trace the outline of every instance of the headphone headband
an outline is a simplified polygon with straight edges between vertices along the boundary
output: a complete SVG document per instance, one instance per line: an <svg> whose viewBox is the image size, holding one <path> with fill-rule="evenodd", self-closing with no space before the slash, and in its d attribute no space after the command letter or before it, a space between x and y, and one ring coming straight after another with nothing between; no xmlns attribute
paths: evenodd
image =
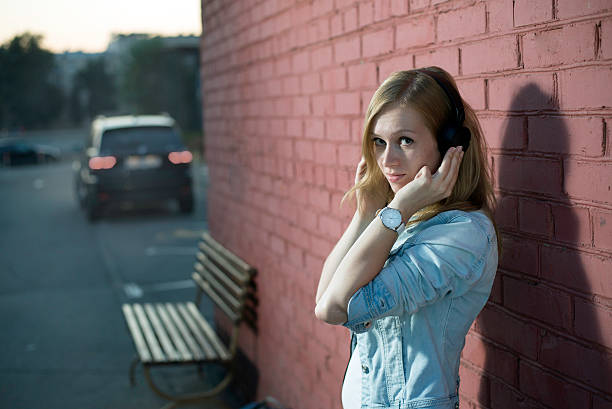
<svg viewBox="0 0 612 409"><path fill-rule="evenodd" d="M449 100L451 105L451 109L455 112L454 121L456 126L462 126L465 119L465 114L463 104L460 96L453 86L447 86L447 81L440 75L436 72L425 68L422 69L417 69L416 71L428 76L431 78L442 88Z"/></svg>

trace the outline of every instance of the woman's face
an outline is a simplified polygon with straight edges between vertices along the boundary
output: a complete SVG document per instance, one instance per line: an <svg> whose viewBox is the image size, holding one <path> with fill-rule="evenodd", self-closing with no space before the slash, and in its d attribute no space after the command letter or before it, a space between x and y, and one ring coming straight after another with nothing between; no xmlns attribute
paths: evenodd
<svg viewBox="0 0 612 409"><path fill-rule="evenodd" d="M429 166L432 174L436 172L441 160L435 137L426 126L421 114L412 108L393 105L382 110L375 120L370 137L372 141L374 154L379 167L388 181L394 193L413 180L419 170L425 165Z"/></svg>

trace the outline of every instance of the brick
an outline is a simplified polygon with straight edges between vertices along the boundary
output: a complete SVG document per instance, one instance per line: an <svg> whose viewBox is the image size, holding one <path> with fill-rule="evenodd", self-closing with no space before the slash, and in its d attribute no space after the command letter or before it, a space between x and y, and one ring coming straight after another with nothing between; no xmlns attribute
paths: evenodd
<svg viewBox="0 0 612 409"><path fill-rule="evenodd" d="M612 250L612 212L598 209L593 210L593 235L595 247L602 249Z"/></svg>
<svg viewBox="0 0 612 409"><path fill-rule="evenodd" d="M349 88L354 89L366 88L371 87L376 87L377 83L377 66L373 63L360 63L360 64L349 66L348 71L348 78Z"/></svg>
<svg viewBox="0 0 612 409"><path fill-rule="evenodd" d="M361 113L360 100L360 94L357 92L350 92L348 93L338 93L334 95L334 105L336 113L342 115L359 114Z"/></svg>
<svg viewBox="0 0 612 409"><path fill-rule="evenodd" d="M349 120L345 119L329 119L326 123L326 135L327 139L331 140L340 141L350 141L350 124Z"/></svg>
<svg viewBox="0 0 612 409"><path fill-rule="evenodd" d="M312 106L314 115L319 116L327 115L334 113L334 94L327 94L325 95L317 95L312 97Z"/></svg>
<svg viewBox="0 0 612 409"><path fill-rule="evenodd" d="M604 126L602 118L586 117L532 116L528 117L528 131L529 137L528 150L536 152L540 152L570 154L593 157L597 157L602 156L604 152L603 141L603 132Z"/></svg>
<svg viewBox="0 0 612 409"><path fill-rule="evenodd" d="M446 48L438 48L423 54L415 55L415 68L422 68L430 66L438 66L446 70L450 74L454 76L458 75L459 71L459 64L458 49L455 47L450 47Z"/></svg>
<svg viewBox="0 0 612 409"><path fill-rule="evenodd" d="M319 119L305 119L304 122L304 136L308 138L323 139L325 134L324 129L324 121Z"/></svg>
<svg viewBox="0 0 612 409"><path fill-rule="evenodd" d="M568 196L577 198L606 203L612 203L612 163L603 163L576 161L568 159L564 165L564 179L563 190Z"/></svg>
<svg viewBox="0 0 612 409"><path fill-rule="evenodd" d="M558 107L554 97L554 87L552 74L548 73L542 74L531 74L511 75L503 77L489 79L489 109L505 111L534 110L554 109Z"/></svg>
<svg viewBox="0 0 612 409"><path fill-rule="evenodd" d="M292 67L293 73L302 73L310 71L310 65L309 56L308 52L302 52L293 55L292 60Z"/></svg>
<svg viewBox="0 0 612 409"><path fill-rule="evenodd" d="M325 215L321 215L319 218L319 232L323 235L327 237L332 240L338 240L342 233L342 227L338 219Z"/></svg>
<svg viewBox="0 0 612 409"><path fill-rule="evenodd" d="M324 67L331 65L332 61L332 50L331 46L326 46L315 50L311 52L311 62L313 70L319 70Z"/></svg>
<svg viewBox="0 0 612 409"><path fill-rule="evenodd" d="M342 63L348 61L354 60L360 58L361 54L361 45L359 36L355 36L347 39L343 41L338 40L334 42L334 49L335 61L338 63Z"/></svg>
<svg viewBox="0 0 612 409"><path fill-rule="evenodd" d="M320 18L309 24L307 28L308 30L308 43L315 43L323 41L329 40L330 36L330 28L329 19L325 18L326 19Z"/></svg>
<svg viewBox="0 0 612 409"><path fill-rule="evenodd" d="M368 1L360 3L358 6L359 10L359 27L364 27L369 25L374 22L374 6L373 1Z"/></svg>
<svg viewBox="0 0 612 409"><path fill-rule="evenodd" d="M546 159L505 155L501 156L494 156L495 173L500 188L515 191L533 192L539 195L544 195L560 196L562 179L561 174L561 165L559 161Z"/></svg>
<svg viewBox="0 0 612 409"><path fill-rule="evenodd" d="M511 237L503 237L503 249L502 256L500 259L500 266L504 269L530 275L534 277L538 277L538 250L537 243L528 239L519 240Z"/></svg>
<svg viewBox="0 0 612 409"><path fill-rule="evenodd" d="M525 117L509 116L511 117L481 117L480 122L483 129L485 139L489 148L495 149L514 150L520 150L524 149L526 136L525 129Z"/></svg>
<svg viewBox="0 0 612 409"><path fill-rule="evenodd" d="M491 378L490 381L490 393L491 407L497 409L543 409L545 406L537 404L534 400L529 398L516 389L506 384L495 379Z"/></svg>
<svg viewBox="0 0 612 409"><path fill-rule="evenodd" d="M343 166L353 167L356 169L357 164L358 164L362 154L361 150L361 146L353 144L348 145L344 144L338 146L338 165Z"/></svg>
<svg viewBox="0 0 612 409"><path fill-rule="evenodd" d="M459 369L460 385L460 392L466 396L479 402L484 405L489 405L489 393L488 378L481 376L481 374L470 367L466 365L461 365Z"/></svg>
<svg viewBox="0 0 612 409"><path fill-rule="evenodd" d="M606 59L612 58L612 19L607 19L602 22L601 27L601 32L600 37L601 41L600 52L601 58Z"/></svg>
<svg viewBox="0 0 612 409"><path fill-rule="evenodd" d="M575 245L590 246L592 241L592 236L589 209L575 206L571 207L562 205L552 205L552 210L554 229L554 238L557 240L567 242Z"/></svg>
<svg viewBox="0 0 612 409"><path fill-rule="evenodd" d="M595 108L612 107L612 67L608 66L596 67L579 68L563 71L560 77L560 106L564 109Z"/></svg>
<svg viewBox="0 0 612 409"><path fill-rule="evenodd" d="M329 211L330 205L330 192L322 188L317 187L309 188L309 203L317 209L324 211Z"/></svg>
<svg viewBox="0 0 612 409"><path fill-rule="evenodd" d="M311 141L303 140L298 140L295 142L296 150L296 155L299 160L305 160L312 161L314 157L314 146Z"/></svg>
<svg viewBox="0 0 612 409"><path fill-rule="evenodd" d="M287 119L287 136L300 137L303 135L303 127L302 120L300 119Z"/></svg>
<svg viewBox="0 0 612 409"><path fill-rule="evenodd" d="M391 17L391 6L392 0L378 0L374 2L374 21L378 22L387 19Z"/></svg>
<svg viewBox="0 0 612 409"><path fill-rule="evenodd" d="M609 375L611 369L610 364L612 357L591 347L586 347L569 340L547 332L543 336L541 342L541 348L539 362L547 367L590 387L606 391L612 390L612 379ZM568 359L568 357L581 357L578 359Z"/></svg>
<svg viewBox="0 0 612 409"><path fill-rule="evenodd" d="M606 347L612 350L612 309L599 304L595 304L582 299L576 298L574 303L575 313L575 333L579 336Z"/></svg>
<svg viewBox="0 0 612 409"><path fill-rule="evenodd" d="M391 14L394 16L402 16L408 14L409 10L408 5L408 1L406 0L391 0Z"/></svg>
<svg viewBox="0 0 612 409"><path fill-rule="evenodd" d="M363 57L371 57L391 52L394 48L393 40L394 32L392 27L383 30L367 33L362 35L362 53Z"/></svg>
<svg viewBox="0 0 612 409"><path fill-rule="evenodd" d="M336 37L342 34L344 30L343 29L343 25L342 16L341 14L337 14L333 16L332 16L330 21L331 35L332 37Z"/></svg>
<svg viewBox="0 0 612 409"><path fill-rule="evenodd" d="M514 19L516 27L532 24L540 23L552 20L553 16L553 5L551 1L547 0L515 0L514 11Z"/></svg>
<svg viewBox="0 0 612 409"><path fill-rule="evenodd" d="M513 28L513 0L491 0L487 2L487 10L489 22L489 31L492 32L506 31Z"/></svg>
<svg viewBox="0 0 612 409"><path fill-rule="evenodd" d="M590 403L589 393L585 390L565 381L561 378L552 375L535 366L522 361L520 364L520 387L521 391L541 402L549 406L559 408L563 407L578 408L587 408Z"/></svg>
<svg viewBox="0 0 612 409"><path fill-rule="evenodd" d="M414 17L408 20L408 22L397 26L396 29L396 45L397 49L417 47L422 47L435 42L435 26L433 16L429 15L430 16Z"/></svg>
<svg viewBox="0 0 612 409"><path fill-rule="evenodd" d="M505 196L498 201L498 202L495 214L495 219L497 224L499 228L515 230L518 226L518 199L513 196Z"/></svg>
<svg viewBox="0 0 612 409"><path fill-rule="evenodd" d="M523 60L525 68L554 66L586 61L594 59L595 26L592 22L588 24L572 24L555 29L538 32L527 33L523 38Z"/></svg>
<svg viewBox="0 0 612 409"><path fill-rule="evenodd" d="M337 160L336 157L336 145L332 143L328 142L317 141L314 145L314 162L317 163L331 165L335 164Z"/></svg>
<svg viewBox="0 0 612 409"><path fill-rule="evenodd" d="M485 32L486 27L485 4L480 3L473 6L438 14L437 31L437 41L455 40L460 38L473 36Z"/></svg>
<svg viewBox="0 0 612 409"><path fill-rule="evenodd" d="M595 255L565 248L543 245L541 253L541 264L542 278L582 292L586 294L594 294L610 298L612 294L612 277L609 273L612 269L612 258L599 255Z"/></svg>
<svg viewBox="0 0 612 409"><path fill-rule="evenodd" d="M353 7L343 13L344 32L347 33L356 30L358 27L358 11L357 7Z"/></svg>
<svg viewBox="0 0 612 409"><path fill-rule="evenodd" d="M506 71L511 69L518 68L519 64L518 44L515 36L513 35L484 40L466 45L461 48L462 71L464 75L492 72ZM495 50L495 52L490 51Z"/></svg>
<svg viewBox="0 0 612 409"><path fill-rule="evenodd" d="M311 111L310 108L310 104L309 97L294 97L292 105L293 107L293 116L299 116L310 115Z"/></svg>
<svg viewBox="0 0 612 409"><path fill-rule="evenodd" d="M300 86L300 78L296 76L292 76L290 77L286 77L282 79L282 91L283 95L295 95L301 93Z"/></svg>
<svg viewBox="0 0 612 409"><path fill-rule="evenodd" d="M301 76L301 92L308 94L318 93L321 89L321 82L319 73L309 73Z"/></svg>
<svg viewBox="0 0 612 409"><path fill-rule="evenodd" d="M284 256L286 252L285 246L285 242L280 238L272 234L268 236L268 238L269 248L275 253L280 256Z"/></svg>
<svg viewBox="0 0 612 409"><path fill-rule="evenodd" d="M573 0L557 0L557 18L561 19L565 19L573 17L590 15L612 9L609 0L590 0L583 2L577 2Z"/></svg>
<svg viewBox="0 0 612 409"><path fill-rule="evenodd" d="M292 14L291 19L293 28L302 25L311 19L312 15L312 11L309 3L299 6L292 8Z"/></svg>
<svg viewBox="0 0 612 409"><path fill-rule="evenodd" d="M403 55L405 56L392 57L388 59L382 60L379 64L379 77L378 82L381 83L388 78L391 73L398 71L409 70L413 68L413 55Z"/></svg>
<svg viewBox="0 0 612 409"><path fill-rule="evenodd" d="M570 330L572 327L572 306L570 296L566 294L537 283L528 283L523 280L519 280L509 277L504 277L504 305L511 309L528 317L537 319L549 325Z"/></svg>
<svg viewBox="0 0 612 409"><path fill-rule="evenodd" d="M326 92L331 91L335 91L342 90L346 89L347 85L346 72L346 68L340 67L321 73L323 88Z"/></svg>
<svg viewBox="0 0 612 409"><path fill-rule="evenodd" d="M409 3L409 7L411 11L414 11L428 7L430 3L430 0L410 0Z"/></svg>
<svg viewBox="0 0 612 409"><path fill-rule="evenodd" d="M487 305L479 315L478 319L474 325L478 333L492 340L500 343L506 347L522 355L532 359L536 359L538 348L538 332L537 327L530 323L513 317L498 308Z"/></svg>
<svg viewBox="0 0 612 409"><path fill-rule="evenodd" d="M313 17L316 17L327 14L333 10L334 6L333 2L328 0L314 0L312 4L312 11Z"/></svg>
<svg viewBox="0 0 612 409"><path fill-rule="evenodd" d="M541 201L521 198L519 201L519 227L521 231L538 235L542 235L551 238L553 234L552 212L548 203Z"/></svg>
<svg viewBox="0 0 612 409"><path fill-rule="evenodd" d="M462 354L463 358L479 368L503 380L510 385L517 386L518 382L518 358L514 354L502 349L478 336L470 332L466 337L466 342ZM461 385L463 385L463 377L461 377Z"/></svg>
<svg viewBox="0 0 612 409"><path fill-rule="evenodd" d="M477 78L478 79L460 80L456 81L460 94L463 100L467 102L474 110L485 110L485 96L484 83L483 79Z"/></svg>

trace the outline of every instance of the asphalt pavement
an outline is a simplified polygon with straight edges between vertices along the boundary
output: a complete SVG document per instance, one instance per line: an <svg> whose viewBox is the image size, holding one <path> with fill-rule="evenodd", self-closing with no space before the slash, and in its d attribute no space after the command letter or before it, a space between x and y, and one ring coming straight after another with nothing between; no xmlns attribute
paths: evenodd
<svg viewBox="0 0 612 409"><path fill-rule="evenodd" d="M193 215L182 215L173 203L146 208L124 208L107 215L97 223L89 223L73 196L71 156L79 146L80 132L39 134L47 143L63 145L64 159L58 163L0 169L0 323L0 408L20 409L35 408L158 408L167 403L148 388L140 367L136 373L137 384L131 387L127 371L136 353L121 313L122 302L173 301L194 299L195 289L189 278L198 236L205 230L207 167L197 162L194 170L196 205ZM178 368L163 368L153 374L170 392L197 391L204 389L223 373L221 369L204 367L203 376L190 366ZM246 403L237 390L232 386L219 397L191 407L221 409L238 408ZM209 303L203 303L204 314L212 319L212 309Z"/></svg>

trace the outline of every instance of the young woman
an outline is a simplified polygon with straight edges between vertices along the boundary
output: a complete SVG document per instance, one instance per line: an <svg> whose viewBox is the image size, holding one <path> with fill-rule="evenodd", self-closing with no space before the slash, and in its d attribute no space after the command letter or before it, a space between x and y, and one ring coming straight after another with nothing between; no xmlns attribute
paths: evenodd
<svg viewBox="0 0 612 409"><path fill-rule="evenodd" d="M488 299L498 263L497 231L492 215L495 202L482 132L474 112L461 98L452 77L438 66L394 73L378 89L370 102L365 121L362 148L363 156L357 168L354 187L348 191L343 200L356 196L357 210L350 224L326 260L317 291L315 313L318 319L334 325L343 325L351 330L351 356L343 384L342 400L344 408L458 408L459 371L460 355L469 328Z"/></svg>

